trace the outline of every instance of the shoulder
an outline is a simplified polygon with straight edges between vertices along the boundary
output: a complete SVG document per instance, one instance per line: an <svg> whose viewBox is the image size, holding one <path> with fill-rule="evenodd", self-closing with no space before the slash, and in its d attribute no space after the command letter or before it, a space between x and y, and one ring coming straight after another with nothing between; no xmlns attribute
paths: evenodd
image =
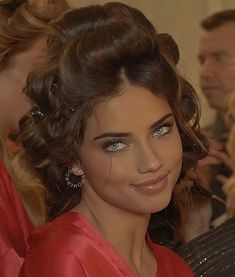
<svg viewBox="0 0 235 277"><path fill-rule="evenodd" d="M11 179L7 171L3 161L1 159L0 161L0 178L1 176L0 181L0 188L1 190L6 188L6 185L10 183L11 183Z"/></svg>
<svg viewBox="0 0 235 277"><path fill-rule="evenodd" d="M20 271L19 277L52 277L50 276L62 277L66 276L73 277L77 276L82 277L86 276L85 272L82 265L80 261L76 256L69 252L67 253L60 248L58 249L49 249L46 252L44 247L44 251L40 250L38 254L34 252L30 251L27 256Z"/></svg>
<svg viewBox="0 0 235 277"><path fill-rule="evenodd" d="M167 276L174 276L174 277L178 276L182 276L186 277L189 276L193 276L192 270L191 269L183 259L175 253L166 247L152 243L151 244L151 248L152 248L154 253L157 260L159 276L164 275L164 271L166 273L167 271Z"/></svg>
<svg viewBox="0 0 235 277"><path fill-rule="evenodd" d="M72 277L79 276L83 276L84 272L79 257L80 248L84 247L84 240L80 240L83 235L81 230L73 225L72 219L69 214L65 214L46 224L34 231L29 240L30 248L26 256L21 272L21 276L27 277L52 276L68 276ZM39 267L38 261L40 261L40 265Z"/></svg>
<svg viewBox="0 0 235 277"><path fill-rule="evenodd" d="M15 198L19 198L18 191L17 193L16 187L5 166L4 162L0 160L0 197L4 200L10 201L11 204Z"/></svg>
<svg viewBox="0 0 235 277"><path fill-rule="evenodd" d="M76 239L82 237L82 232L80 228L73 224L73 215L67 213L58 217L50 222L47 223L36 229L32 234L29 239L30 246L30 250L32 251L37 248L37 252L43 253L45 250L47 253L49 248L52 252L57 250L61 252L67 251L71 248L73 248L73 244Z"/></svg>
<svg viewBox="0 0 235 277"><path fill-rule="evenodd" d="M18 255L24 257L26 253L28 246L27 239L29 235L33 228L32 222L30 220L27 214L15 185L12 181L10 176L7 171L3 161L0 161L0 251L0 255L3 259L9 256L13 255ZM13 253L15 250L15 254ZM7 252L12 251L9 253Z"/></svg>
<svg viewBox="0 0 235 277"><path fill-rule="evenodd" d="M30 220L24 207L20 195L17 190L15 185L7 171L7 170L3 162L0 159L0 218L1 232L4 228L9 233L9 237L13 238L18 240L18 244L22 244L21 240L26 239L31 231L32 231L33 227L31 220ZM14 231L17 230L17 232Z"/></svg>
<svg viewBox="0 0 235 277"><path fill-rule="evenodd" d="M198 236L192 240L185 244L175 249L179 254L187 260L187 262L193 266L195 274L198 276L202 276L206 272L210 271L211 276L217 276L216 273L222 271L224 276L230 276L231 270L234 264L235 242L235 217L232 217L220 225ZM216 266L211 268L211 263L205 262L203 261L210 261ZM218 255L219 252L222 255Z"/></svg>
<svg viewBox="0 0 235 277"><path fill-rule="evenodd" d="M17 215L20 220L27 218L27 221L30 221L27 215L21 199L20 195L17 190L15 184L11 178L3 162L0 159L0 211L4 214L9 217L8 211L15 215ZM31 229L31 223L29 223Z"/></svg>

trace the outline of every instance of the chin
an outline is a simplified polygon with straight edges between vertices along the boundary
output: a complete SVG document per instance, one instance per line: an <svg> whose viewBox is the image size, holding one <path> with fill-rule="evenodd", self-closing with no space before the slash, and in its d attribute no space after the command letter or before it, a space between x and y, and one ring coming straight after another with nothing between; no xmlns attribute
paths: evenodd
<svg viewBox="0 0 235 277"><path fill-rule="evenodd" d="M159 200L158 202L156 199L155 203L151 203L151 206L145 208L145 212L151 214L159 212L165 209L169 204L171 200L171 196L164 198Z"/></svg>
<svg viewBox="0 0 235 277"><path fill-rule="evenodd" d="M164 202L163 202L161 206L155 208L154 210L154 207L151 213L156 213L161 211L165 209L165 207L166 209L169 204L171 199L170 197L170 199Z"/></svg>

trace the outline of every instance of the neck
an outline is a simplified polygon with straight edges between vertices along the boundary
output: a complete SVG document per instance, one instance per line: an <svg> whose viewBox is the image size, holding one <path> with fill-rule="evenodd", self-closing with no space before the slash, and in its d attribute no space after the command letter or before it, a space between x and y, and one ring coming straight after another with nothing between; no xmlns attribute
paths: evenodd
<svg viewBox="0 0 235 277"><path fill-rule="evenodd" d="M136 239L138 241L145 241L146 231L147 231L150 215L141 215L130 212L111 205L104 202L102 206L97 204L94 208L89 202L90 201L82 200L76 208L77 212L78 211L91 221L91 222L98 230L107 240L112 241L118 240L120 243L122 239L123 240L127 240L128 244Z"/></svg>
<svg viewBox="0 0 235 277"><path fill-rule="evenodd" d="M146 271L145 265L149 263L149 259L152 264L156 262L146 242L146 234L149 222L150 216L148 213L143 215L132 213L109 204L101 199L94 208L89 199L82 199L78 206L75 209L85 216L95 227L129 265L138 276L145 276L144 271Z"/></svg>

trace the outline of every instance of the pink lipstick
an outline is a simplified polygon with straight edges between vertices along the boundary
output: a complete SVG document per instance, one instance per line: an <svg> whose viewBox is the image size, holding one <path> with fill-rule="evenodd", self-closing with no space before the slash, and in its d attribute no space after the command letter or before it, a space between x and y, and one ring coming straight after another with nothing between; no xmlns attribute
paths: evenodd
<svg viewBox="0 0 235 277"><path fill-rule="evenodd" d="M168 174L164 174L166 175L162 175L154 179L149 180L142 183L136 184L131 184L131 187L135 190L141 193L150 194L160 193L160 192L164 190L167 185Z"/></svg>

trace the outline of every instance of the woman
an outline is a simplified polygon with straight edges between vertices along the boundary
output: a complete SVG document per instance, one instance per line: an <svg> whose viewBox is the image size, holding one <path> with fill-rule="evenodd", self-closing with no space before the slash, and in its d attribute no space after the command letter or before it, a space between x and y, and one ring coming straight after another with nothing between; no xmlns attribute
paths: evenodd
<svg viewBox="0 0 235 277"><path fill-rule="evenodd" d="M18 154L14 157L12 162L9 148L7 143L8 137L18 132L18 122L21 116L30 109L30 105L23 94L22 91L26 83L26 79L29 72L35 68L43 59L47 36L47 24L52 18L57 16L65 6L63 0L60 4L45 0L46 1L31 1L23 4L24 1L5 1L0 3L0 12L1 16L0 23L0 107L0 276L9 277L18 276L19 270L28 247L27 238L34 227L40 225L45 222L46 218L45 191L37 178L33 176L31 170L24 159ZM52 6L57 8L53 15L51 10ZM37 6L40 4L42 14L41 15Z"/></svg>
<svg viewBox="0 0 235 277"><path fill-rule="evenodd" d="M31 238L31 246L19 276L93 276L180 276L193 276L190 268L177 256L165 247L153 244L147 234L151 214L163 210L169 203L173 192L173 200L180 198L182 202L186 199L181 185L188 169L196 163L198 158L203 157L206 151L201 140L198 125L198 108L194 92L184 89L174 67L160 52L157 33L147 32L143 25L124 15L116 14L108 4L101 6L92 6L70 11L51 25L51 35L48 41L48 51L45 64L36 72L30 75L27 93L35 107L28 116L21 121L22 135L22 143L29 155L28 157L51 195L51 217L57 217L52 221L36 230Z"/></svg>
<svg viewBox="0 0 235 277"><path fill-rule="evenodd" d="M23 261L23 257L25 256L27 247L28 247L27 240L29 234L33 229L33 225L25 209L10 175L9 176L10 164L6 156L4 144L0 138L0 275L6 277L10 277L17 276ZM9 170L6 170L8 166Z"/></svg>

